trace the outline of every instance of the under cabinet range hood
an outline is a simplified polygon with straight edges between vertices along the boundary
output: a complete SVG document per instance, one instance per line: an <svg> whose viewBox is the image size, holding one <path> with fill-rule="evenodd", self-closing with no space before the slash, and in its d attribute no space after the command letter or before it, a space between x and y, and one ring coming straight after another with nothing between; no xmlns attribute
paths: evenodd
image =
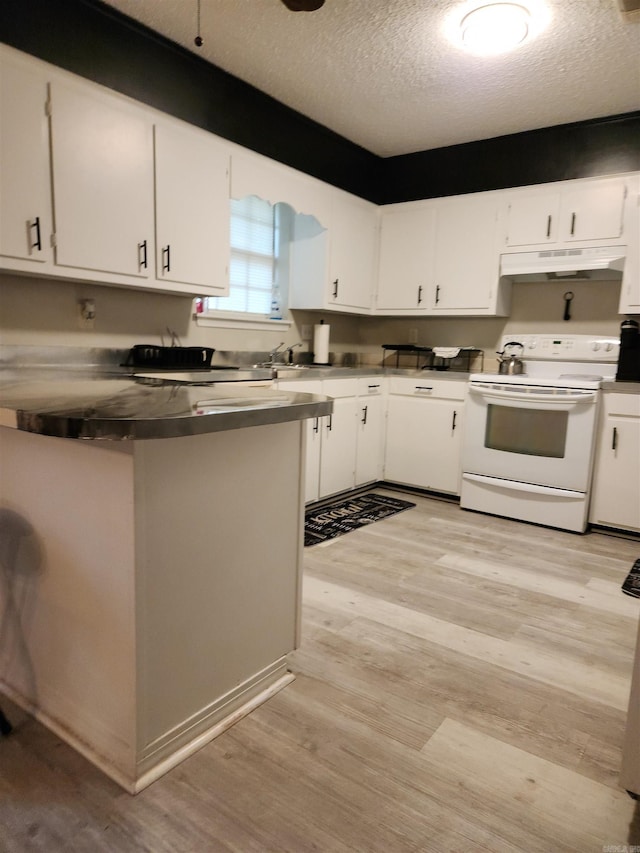
<svg viewBox="0 0 640 853"><path fill-rule="evenodd" d="M555 249L532 252L525 252L501 255L500 264L500 276L513 281L554 281L621 280L624 267L626 246L608 246L606 247Z"/></svg>

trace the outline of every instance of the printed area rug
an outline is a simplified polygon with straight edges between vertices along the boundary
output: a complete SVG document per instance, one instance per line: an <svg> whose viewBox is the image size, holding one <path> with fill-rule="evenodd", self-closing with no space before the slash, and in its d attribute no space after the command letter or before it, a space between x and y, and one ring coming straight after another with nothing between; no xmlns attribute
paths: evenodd
<svg viewBox="0 0 640 853"><path fill-rule="evenodd" d="M333 503L305 511L305 546L313 545L336 537L415 506L413 503L376 494L367 494L347 499L341 499Z"/></svg>
<svg viewBox="0 0 640 853"><path fill-rule="evenodd" d="M634 563L630 572L622 585L622 591L631 596L640 597L640 558Z"/></svg>

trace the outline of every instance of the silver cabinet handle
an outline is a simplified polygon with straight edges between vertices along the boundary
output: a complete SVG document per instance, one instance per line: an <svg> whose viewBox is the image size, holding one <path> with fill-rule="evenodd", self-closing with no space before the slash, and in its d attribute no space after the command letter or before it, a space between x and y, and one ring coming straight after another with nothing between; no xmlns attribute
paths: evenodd
<svg viewBox="0 0 640 853"><path fill-rule="evenodd" d="M431 391L433 390L433 386L414 386L416 392L417 391Z"/></svg>
<svg viewBox="0 0 640 853"><path fill-rule="evenodd" d="M362 408L363 414L363 416L361 420L361 423L366 426L367 420L368 405Z"/></svg>
<svg viewBox="0 0 640 853"><path fill-rule="evenodd" d="M334 287L333 292L333 298L337 298L338 294L339 280L339 278L336 278L333 282Z"/></svg>
<svg viewBox="0 0 640 853"><path fill-rule="evenodd" d="M318 433L319 431L319 419L317 416L314 420L313 432Z"/></svg>
<svg viewBox="0 0 640 853"><path fill-rule="evenodd" d="M572 213L571 224L571 228L570 232L571 236L574 236L575 232L576 217L576 213L574 212Z"/></svg>
<svg viewBox="0 0 640 853"><path fill-rule="evenodd" d="M170 245L168 244L167 246L162 248L162 272L170 272Z"/></svg>
<svg viewBox="0 0 640 853"><path fill-rule="evenodd" d="M437 305L439 302L440 285L438 285L436 286L435 297L435 304Z"/></svg>
<svg viewBox="0 0 640 853"><path fill-rule="evenodd" d="M617 447L617 440L618 436L616 427L613 428L612 439L612 450L616 451Z"/></svg>
<svg viewBox="0 0 640 853"><path fill-rule="evenodd" d="M456 427L457 411L454 410L452 420L452 428L451 426L452 433L455 431Z"/></svg>
<svg viewBox="0 0 640 853"><path fill-rule="evenodd" d="M548 239L550 237L552 220L552 216L548 214L547 221L547 228L546 235Z"/></svg>
<svg viewBox="0 0 640 853"><path fill-rule="evenodd" d="M419 285L418 290L417 304L420 305L422 301L422 295L423 287Z"/></svg>
<svg viewBox="0 0 640 853"><path fill-rule="evenodd" d="M328 417L327 424L328 431L332 431L332 417L331 413Z"/></svg>

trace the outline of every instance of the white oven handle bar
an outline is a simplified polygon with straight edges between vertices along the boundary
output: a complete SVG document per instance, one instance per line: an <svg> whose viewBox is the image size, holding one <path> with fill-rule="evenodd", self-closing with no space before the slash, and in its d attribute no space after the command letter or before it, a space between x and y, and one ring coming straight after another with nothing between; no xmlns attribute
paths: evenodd
<svg viewBox="0 0 640 853"><path fill-rule="evenodd" d="M552 495L558 497L572 498L578 500L584 500L584 493L576 491L508 480L494 477L469 473L463 473L463 479L498 487L504 489L543 495Z"/></svg>
<svg viewBox="0 0 640 853"><path fill-rule="evenodd" d="M505 390L483 387L471 384L469 389L471 393L481 397L485 401L489 403L493 402L498 404L506 402L514 404L535 404L537 408L550 409L570 409L582 403L591 403L596 402L598 391L578 391L556 395L532 392L519 392L515 390Z"/></svg>

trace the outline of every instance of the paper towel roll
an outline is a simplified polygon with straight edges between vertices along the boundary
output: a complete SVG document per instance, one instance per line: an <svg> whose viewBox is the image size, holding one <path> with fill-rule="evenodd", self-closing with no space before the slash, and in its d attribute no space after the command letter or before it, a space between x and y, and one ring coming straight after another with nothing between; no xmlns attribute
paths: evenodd
<svg viewBox="0 0 640 853"><path fill-rule="evenodd" d="M317 364L327 364L329 360L329 338L330 326L326 324L315 324L314 329L313 348L314 356L313 361Z"/></svg>

